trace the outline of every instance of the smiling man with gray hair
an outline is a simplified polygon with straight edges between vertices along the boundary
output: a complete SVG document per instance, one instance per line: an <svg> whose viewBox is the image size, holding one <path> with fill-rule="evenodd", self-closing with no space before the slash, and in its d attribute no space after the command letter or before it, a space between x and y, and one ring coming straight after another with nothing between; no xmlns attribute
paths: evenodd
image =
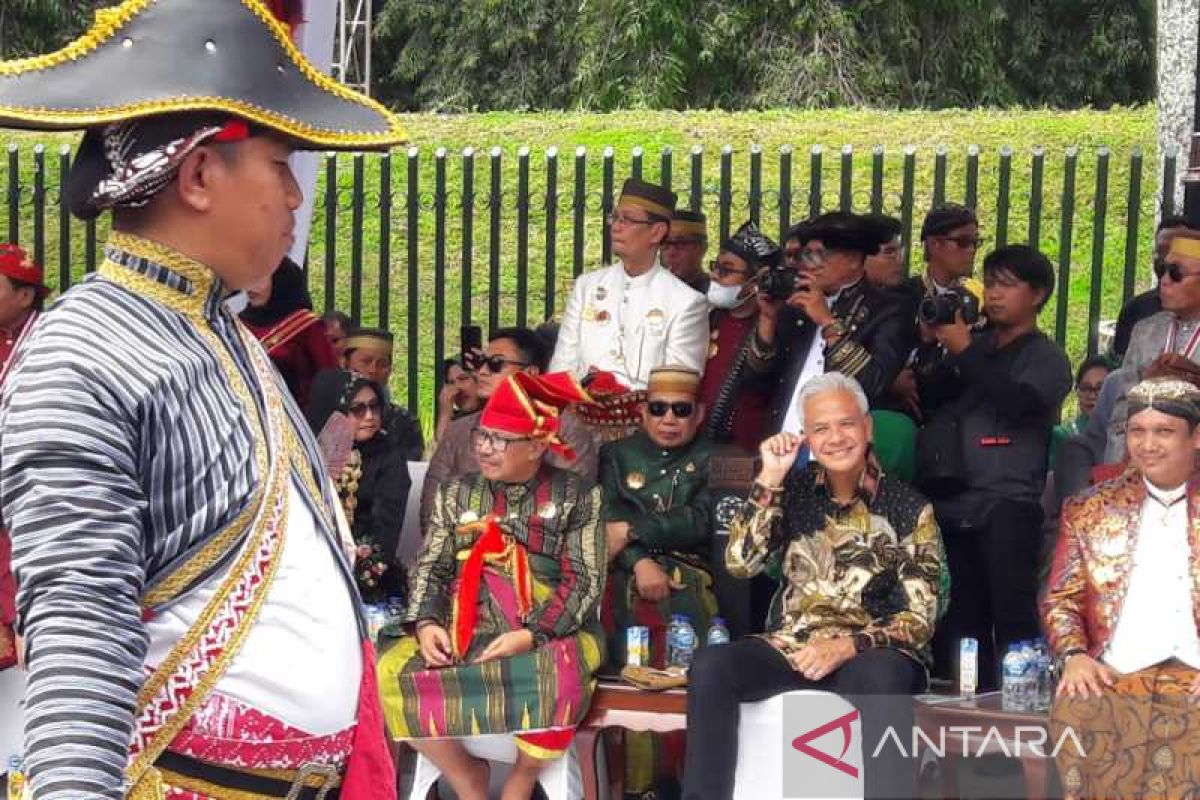
<svg viewBox="0 0 1200 800"><path fill-rule="evenodd" d="M797 395L801 434L779 433L761 445L762 468L748 498L731 525L725 563L732 575L751 578L771 563L783 563L783 577L763 636L698 651L689 674L688 740L684 785L684 799L730 798L733 794L740 703L758 701L796 689L821 689L848 697L862 712L863 756L874 752L888 727L908 731L912 725L910 695L925 689L930 640L945 590L939 532L929 503L907 484L882 473L871 451L871 422L866 395L857 381L839 373L827 373L809 380ZM892 749L885 748L865 764L865 796L911 797L913 767ZM816 459L803 470L791 469L805 444Z"/></svg>

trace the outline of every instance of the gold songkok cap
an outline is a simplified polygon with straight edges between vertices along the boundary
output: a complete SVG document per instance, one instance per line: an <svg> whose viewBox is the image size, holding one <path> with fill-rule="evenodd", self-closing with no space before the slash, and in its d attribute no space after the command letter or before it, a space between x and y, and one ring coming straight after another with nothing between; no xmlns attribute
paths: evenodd
<svg viewBox="0 0 1200 800"><path fill-rule="evenodd" d="M624 183L618 202L634 206L642 209L648 213L669 221L674 217L677 197L674 193L664 187L631 178Z"/></svg>
<svg viewBox="0 0 1200 800"><path fill-rule="evenodd" d="M649 376L647 391L648 395L652 395L658 392L684 393L694 395L698 394L701 381L700 373L689 368L681 366L670 365L653 369Z"/></svg>
<svg viewBox="0 0 1200 800"><path fill-rule="evenodd" d="M345 351L363 349L392 358L394 347L394 336L389 332L381 329L365 328L356 328L349 331L345 343Z"/></svg>
<svg viewBox="0 0 1200 800"><path fill-rule="evenodd" d="M707 239L707 222L706 217L703 213L686 209L679 209L674 212L674 216L671 222L669 234L671 238L698 238Z"/></svg>

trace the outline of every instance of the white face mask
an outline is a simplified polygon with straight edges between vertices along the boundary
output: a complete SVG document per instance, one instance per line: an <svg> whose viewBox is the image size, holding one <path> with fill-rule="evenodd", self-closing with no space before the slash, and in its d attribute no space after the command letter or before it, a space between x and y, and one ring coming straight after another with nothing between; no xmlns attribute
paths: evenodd
<svg viewBox="0 0 1200 800"><path fill-rule="evenodd" d="M719 309L731 309L737 307L742 300L741 293L744 286L724 286L712 280L707 291L707 299L712 306Z"/></svg>

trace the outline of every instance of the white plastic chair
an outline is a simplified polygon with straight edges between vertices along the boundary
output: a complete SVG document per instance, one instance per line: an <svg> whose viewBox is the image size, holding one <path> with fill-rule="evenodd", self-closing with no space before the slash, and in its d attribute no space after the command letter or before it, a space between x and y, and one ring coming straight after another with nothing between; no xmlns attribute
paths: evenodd
<svg viewBox="0 0 1200 800"><path fill-rule="evenodd" d="M21 754L23 734L24 698L26 683L26 674L15 666L6 670L0 671L0 771L6 770L10 758Z"/></svg>
<svg viewBox="0 0 1200 800"><path fill-rule="evenodd" d="M580 800L583 796L582 777L573 744L564 756L546 765L539 779L539 783L549 800ZM507 774L508 769L496 769L497 765L513 765L517 759L517 749L513 735L503 734L473 736L462 740L471 755L490 761L492 766L490 795L497 795ZM415 767L412 787L408 800L425 800L431 788L443 774L433 763L418 752Z"/></svg>
<svg viewBox="0 0 1200 800"><path fill-rule="evenodd" d="M823 692L805 690L785 693L761 702L741 704L738 738L738 754L735 778L734 800L758 800L783 797L783 761L785 747L782 741L784 696L820 695L838 696ZM861 737L854 737L851 747L857 757L849 759L861 764ZM847 700L837 698L848 713L854 708ZM805 757L788 749L789 757ZM826 720L813 720L818 724Z"/></svg>
<svg viewBox="0 0 1200 800"><path fill-rule="evenodd" d="M407 465L411 481L401 533L398 541L397 554L398 562L407 566L411 565L419 551L423 540L420 524L420 506L422 491L429 463L409 461Z"/></svg>

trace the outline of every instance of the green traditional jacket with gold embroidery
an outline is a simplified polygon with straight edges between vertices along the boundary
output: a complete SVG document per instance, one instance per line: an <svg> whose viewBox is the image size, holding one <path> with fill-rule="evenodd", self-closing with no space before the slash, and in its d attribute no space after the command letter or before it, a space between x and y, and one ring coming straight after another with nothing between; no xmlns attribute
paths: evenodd
<svg viewBox="0 0 1200 800"><path fill-rule="evenodd" d="M780 491L756 484L732 523L725 556L728 570L738 578L757 575L772 561L781 558L783 582L771 605L766 636L785 653L801 648L809 640L867 633L876 647L894 647L929 665L929 644L950 588L941 539L931 504L907 484L882 473L871 458L856 497L848 506L838 505L826 490L824 471L814 462L805 470L791 472Z"/></svg>
<svg viewBox="0 0 1200 800"><path fill-rule="evenodd" d="M600 456L600 481L603 488L605 522L628 522L631 527L631 542L619 553L614 566L629 571L643 558L669 553L707 569L712 531L712 506L708 489L708 470L713 444L702 435L683 447L668 449L657 446L644 431L639 430L628 438L603 446Z"/></svg>

